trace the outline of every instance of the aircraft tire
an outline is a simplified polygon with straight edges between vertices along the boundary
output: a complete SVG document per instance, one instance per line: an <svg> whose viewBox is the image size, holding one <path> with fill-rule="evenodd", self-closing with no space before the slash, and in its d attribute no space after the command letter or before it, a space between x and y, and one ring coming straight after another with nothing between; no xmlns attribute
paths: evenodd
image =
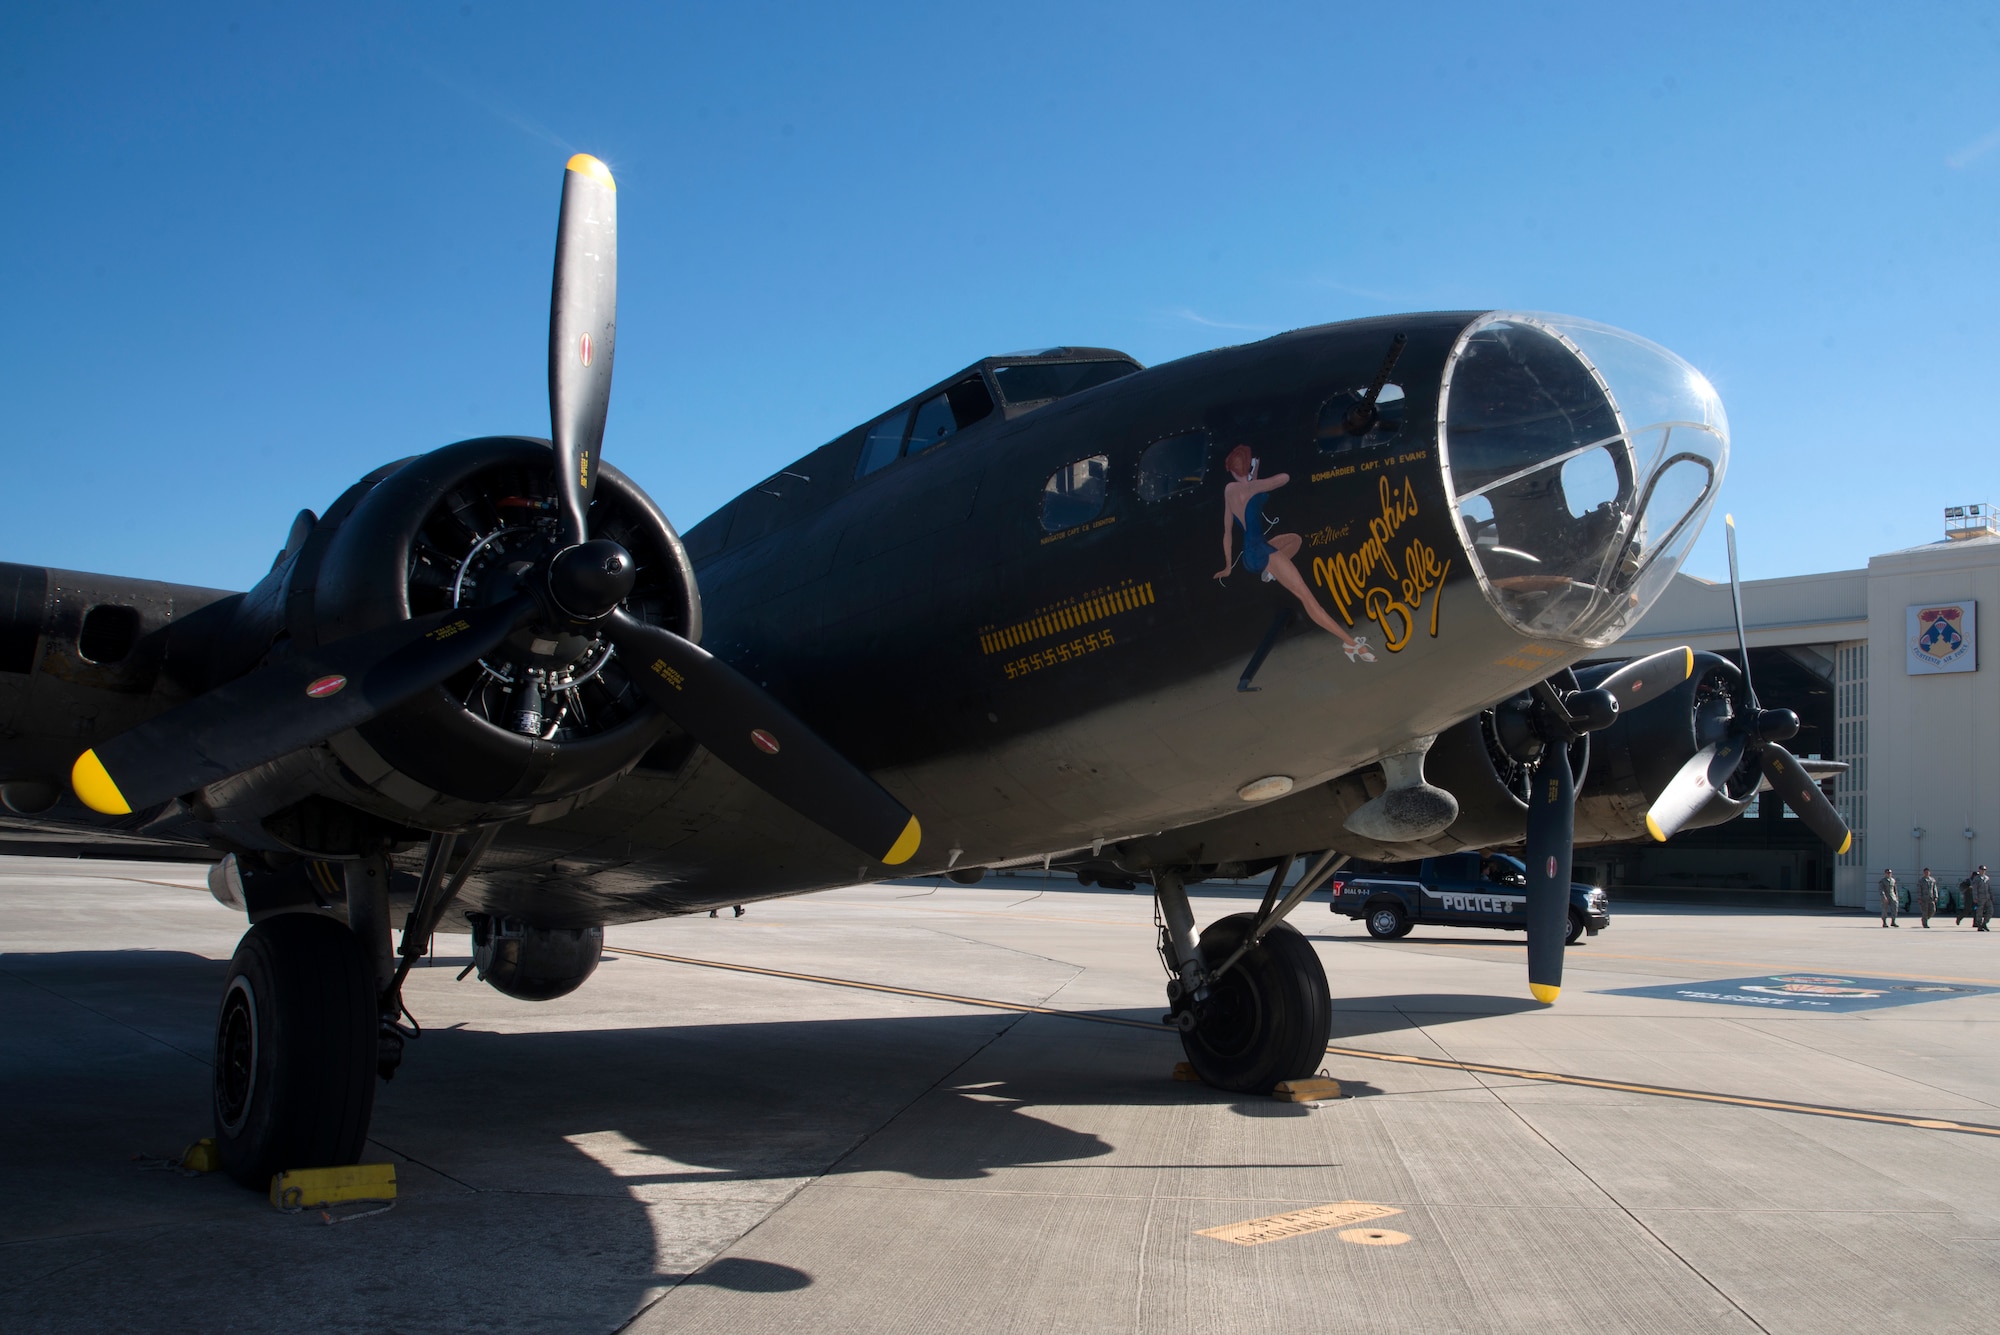
<svg viewBox="0 0 2000 1335"><path fill-rule="evenodd" d="M213 1102L216 1140L223 1169L244 1186L263 1191L275 1173L297 1168L341 1166L357 1162L365 1144L375 1093L378 1025L373 969L361 940L338 920L311 913L284 913L251 926L231 960L218 1015Z"/></svg>
<svg viewBox="0 0 2000 1335"><path fill-rule="evenodd" d="M1237 1092L1267 1094L1278 1081L1312 1075L1324 1064L1331 1023L1330 991L1321 962L1308 940L1289 924L1278 923L1216 984L1194 1027L1181 1035L1187 1058L1200 1078L1211 1086ZM1230 915L1210 925L1199 938L1203 959L1213 968L1232 955L1251 927L1253 914Z"/></svg>

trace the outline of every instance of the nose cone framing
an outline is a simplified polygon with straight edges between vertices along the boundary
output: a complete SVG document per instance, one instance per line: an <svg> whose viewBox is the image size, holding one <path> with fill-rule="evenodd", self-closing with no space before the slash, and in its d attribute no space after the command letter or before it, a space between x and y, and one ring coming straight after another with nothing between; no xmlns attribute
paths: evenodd
<svg viewBox="0 0 2000 1335"><path fill-rule="evenodd" d="M1488 599L1511 625L1532 637L1599 646L1615 640L1643 615L1685 558L1719 490L1728 456L1730 434L1719 397L1701 374L1673 353L1626 332L1569 317L1495 311L1474 322L1461 334L1444 370L1439 417L1439 454L1471 564Z"/></svg>

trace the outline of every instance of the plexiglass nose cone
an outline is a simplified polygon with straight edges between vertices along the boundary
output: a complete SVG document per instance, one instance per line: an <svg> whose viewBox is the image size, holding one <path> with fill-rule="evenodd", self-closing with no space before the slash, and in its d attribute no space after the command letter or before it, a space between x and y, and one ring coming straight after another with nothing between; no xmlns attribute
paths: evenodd
<svg viewBox="0 0 2000 1335"><path fill-rule="evenodd" d="M1495 311L1467 326L1446 362L1439 415L1440 457L1459 514L1461 535L1485 594L1505 619L1525 634L1599 647L1616 639L1643 615L1687 554L1719 490L1728 456L1728 426L1719 398L1700 372L1667 350L1627 332L1569 317Z"/></svg>

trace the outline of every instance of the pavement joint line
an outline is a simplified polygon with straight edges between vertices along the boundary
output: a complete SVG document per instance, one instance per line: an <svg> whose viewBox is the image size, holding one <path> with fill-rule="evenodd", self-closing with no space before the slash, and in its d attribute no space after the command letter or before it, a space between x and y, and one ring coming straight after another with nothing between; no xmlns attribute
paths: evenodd
<svg viewBox="0 0 2000 1335"><path fill-rule="evenodd" d="M998 917L1016 921L1056 922L1125 929L1144 924L1123 919L1066 917L1046 914L1016 913L990 909L977 909L939 905L900 904L895 906L897 911L918 911L960 916ZM826 906L859 909L889 910L891 904L872 902L835 900L829 899L822 902Z"/></svg>
<svg viewBox="0 0 2000 1335"><path fill-rule="evenodd" d="M1768 1031L1746 1023L1750 1017L1746 1015L1739 1023L1741 1028L1760 1037L1769 1037L1821 1057L1836 1056L1885 1078L1902 1081L1936 1093L1948 1100L1962 1098L1969 1099L1980 1109L1988 1112L1995 1111L1995 1105L1989 1101L1958 1093L1913 1075L1891 1070L1871 1062L1861 1060L1847 1053L1834 1054L1805 1042L1794 1032L1779 1032L1775 1029Z"/></svg>
<svg viewBox="0 0 2000 1335"><path fill-rule="evenodd" d="M1380 1061L1691 1101L1980 1136L2000 1139L2000 1125L1915 1117L1667 1086L1649 1085L1521 1068L1328 1045L1327 1054L1361 1060ZM1041 1015L1168 1033L1175 1032L1171 1026L1128 1018L883 984L606 945L605 951L672 963L933 1000L980 1008Z"/></svg>
<svg viewBox="0 0 2000 1335"><path fill-rule="evenodd" d="M96 1016L108 1024L128 1030L149 1042L205 1066L212 1066L212 1060L191 1052L132 1023L105 1012L42 982L0 964L0 975L35 988L58 1000Z"/></svg>
<svg viewBox="0 0 2000 1335"><path fill-rule="evenodd" d="M744 1243L808 1189L835 1174L862 1149L929 1095L950 1087L947 1083L1014 1028L1016 1020L976 1044L942 1075L841 1150L818 1171L804 1176L749 1227L714 1251L708 1258L643 1303L612 1332L621 1335L690 1281ZM748 966L674 956L625 948L608 948L639 957L721 969L887 991L908 991L868 984ZM994 1008L1025 1013L1047 1009L1018 1004Z"/></svg>
<svg viewBox="0 0 2000 1335"><path fill-rule="evenodd" d="M1521 1126L1569 1166L1596 1190L1633 1225L1698 1281L1702 1283L1759 1331L1769 1335L1768 1327L1754 1316L1747 1307L1716 1278L1705 1271L1658 1231L1631 1206L1597 1178L1595 1174L1555 1140L1520 1108L1496 1092L1496 1100L1511 1113Z"/></svg>
<svg viewBox="0 0 2000 1335"><path fill-rule="evenodd" d="M667 954L607 945L604 949L607 953L623 953L659 961L899 995L1024 1014L1040 1014L1163 1032L1172 1032L1171 1026L1121 1017L1092 1014L1034 1004L970 997L961 995L728 962Z"/></svg>

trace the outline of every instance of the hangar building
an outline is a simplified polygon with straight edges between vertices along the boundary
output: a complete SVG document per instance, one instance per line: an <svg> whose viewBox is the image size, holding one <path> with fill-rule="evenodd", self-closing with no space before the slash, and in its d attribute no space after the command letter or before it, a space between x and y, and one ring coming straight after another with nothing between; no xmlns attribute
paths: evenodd
<svg viewBox="0 0 2000 1335"><path fill-rule="evenodd" d="M1976 615L1982 605L2000 617L2000 517L1984 504L1947 508L1945 537L1933 543L1872 557L1865 568L1744 583L1743 600L1753 679L1763 706L1795 709L1803 727L1789 747L1800 755L1845 761L1852 767L1828 788L1856 837L1848 854L1836 858L1768 791L1743 817L1720 826L1680 834L1671 843L1606 845L1578 850L1579 875L1633 898L1764 904L1865 906L1885 865L1909 884L1924 864L1948 888L1980 862L2000 868L2000 656L1981 664ZM1618 648L1619 658L1684 644L1738 657L1728 585L1681 574Z"/></svg>

